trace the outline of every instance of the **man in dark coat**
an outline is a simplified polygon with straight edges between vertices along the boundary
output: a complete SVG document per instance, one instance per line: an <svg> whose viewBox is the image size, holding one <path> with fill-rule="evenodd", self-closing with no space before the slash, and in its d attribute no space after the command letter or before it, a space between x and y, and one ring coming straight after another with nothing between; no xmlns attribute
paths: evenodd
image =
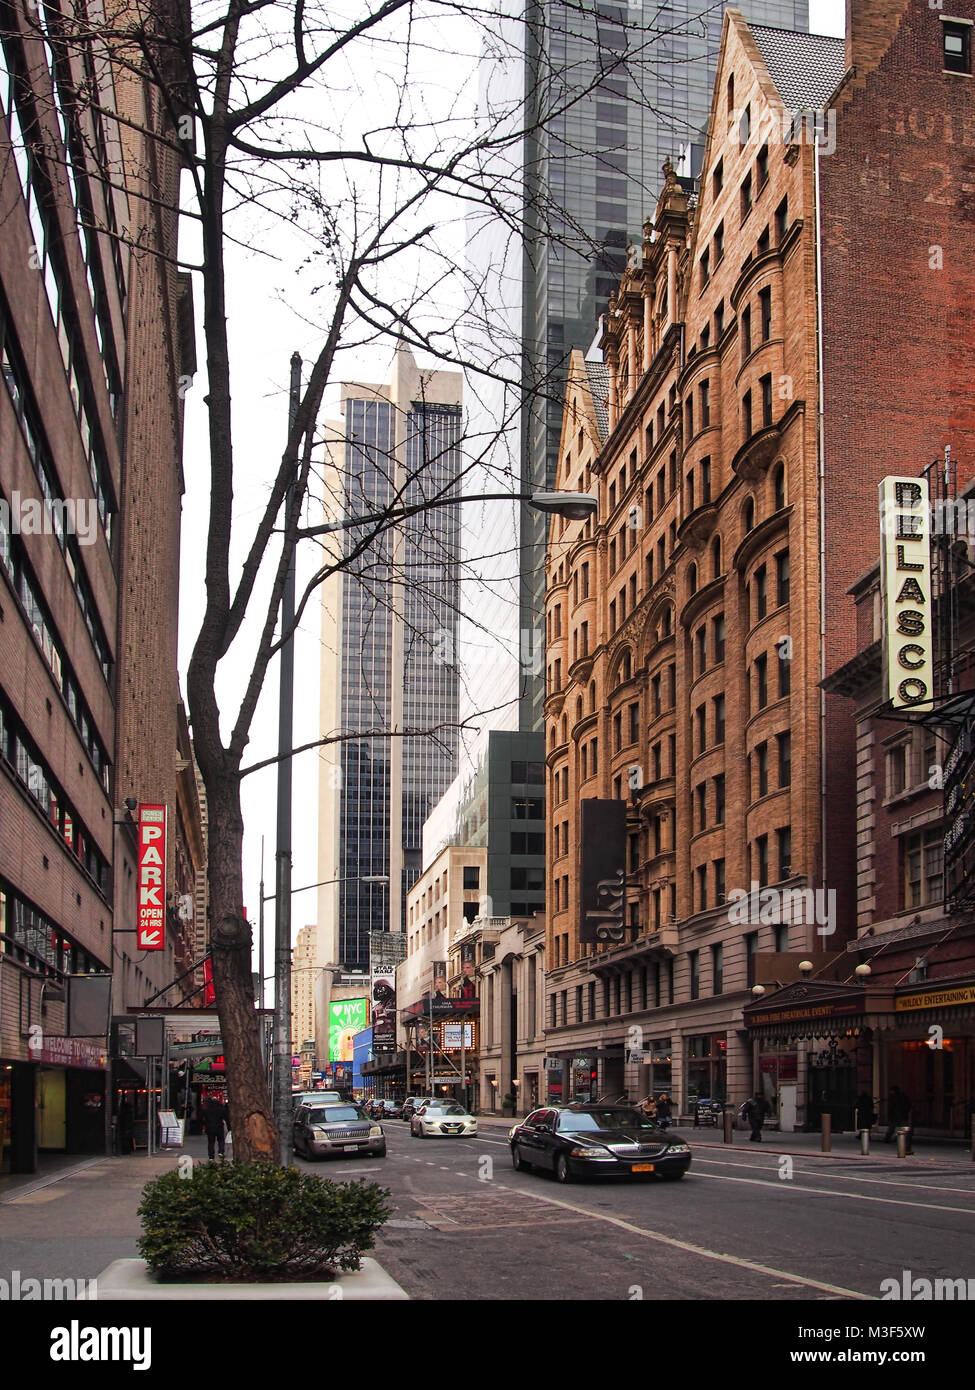
<svg viewBox="0 0 975 1390"><path fill-rule="evenodd" d="M765 1118L771 1113L771 1108L768 1102L760 1091L756 1091L754 1095L747 1103L744 1112L751 1126L750 1142L762 1142L762 1130Z"/></svg>
<svg viewBox="0 0 975 1390"><path fill-rule="evenodd" d="M896 1085L892 1085L888 1097L888 1126L885 1136L885 1142L891 1142L897 1128L908 1126L911 1112L911 1103L909 1097ZM909 1152L912 1147L912 1134L909 1130L907 1138L907 1148Z"/></svg>
<svg viewBox="0 0 975 1390"><path fill-rule="evenodd" d="M219 1145L219 1156L225 1158L225 1138L229 1122L229 1112L227 1107L218 1097L211 1095L207 1100L203 1109L203 1126L207 1136L208 1150L208 1159L213 1160L215 1156L215 1147Z"/></svg>

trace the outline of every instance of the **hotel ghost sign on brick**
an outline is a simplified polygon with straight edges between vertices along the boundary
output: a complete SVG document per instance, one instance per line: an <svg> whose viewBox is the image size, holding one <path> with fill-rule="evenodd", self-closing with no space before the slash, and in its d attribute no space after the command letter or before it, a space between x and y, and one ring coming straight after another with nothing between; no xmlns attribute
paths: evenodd
<svg viewBox="0 0 975 1390"><path fill-rule="evenodd" d="M886 694L892 708L909 708L933 703L933 659L929 490L926 478L887 477L880 483L882 635Z"/></svg>
<svg viewBox="0 0 975 1390"><path fill-rule="evenodd" d="M139 916L137 934L137 950L163 950L165 943L165 894L166 844L166 805L145 805L139 807L139 839L138 868Z"/></svg>

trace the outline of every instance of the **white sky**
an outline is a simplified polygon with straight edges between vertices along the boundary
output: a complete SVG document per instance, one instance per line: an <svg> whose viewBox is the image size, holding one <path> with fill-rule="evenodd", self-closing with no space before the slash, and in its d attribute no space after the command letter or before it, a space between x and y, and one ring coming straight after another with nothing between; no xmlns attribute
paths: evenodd
<svg viewBox="0 0 975 1390"><path fill-rule="evenodd" d="M284 302L284 292L293 301L296 283L286 266L241 249L229 256L228 297L238 449L235 517L241 522L259 517L264 495L278 464L286 435L289 358L296 349L308 363L318 349L320 336ZM183 680L203 609L203 581L208 493L206 450L205 364L200 342L200 371L187 397L180 625L180 668ZM273 767L244 781L245 850L244 903L253 922L258 916L261 838L265 837L265 893L271 893L274 884L275 774ZM317 881L317 755L311 751L294 759L293 885L298 886ZM302 743L318 737L319 641L320 612L317 603L310 606L296 641L295 743ZM273 663L261 700L246 761L257 761L275 753L277 734L277 662ZM387 380L391 352L362 349L344 361L324 415L334 415L338 379ZM815 32L843 35L845 0L810 0L810 28ZM221 690L225 710L241 686L246 662L225 661ZM297 894L293 903L294 932L315 917L316 893ZM273 933L273 903L267 904L267 933ZM197 287L197 326L203 312ZM304 567L315 557L309 550Z"/></svg>

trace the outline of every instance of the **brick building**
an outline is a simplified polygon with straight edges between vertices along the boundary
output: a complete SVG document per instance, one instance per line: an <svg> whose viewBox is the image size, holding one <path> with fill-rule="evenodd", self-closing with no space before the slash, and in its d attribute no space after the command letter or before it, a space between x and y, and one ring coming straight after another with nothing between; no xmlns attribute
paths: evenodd
<svg viewBox="0 0 975 1390"><path fill-rule="evenodd" d="M180 383L193 370L187 284L159 254L175 254L179 163L154 140L114 119L114 111L161 132L165 122L157 100L131 73L122 74L67 30L58 5L3 11L0 74L0 329L3 381L0 396L0 1121L7 1146L3 1162L14 1170L32 1171L39 1150L97 1151L105 1145L112 1100L104 1036L67 1036L67 988L71 976L113 976L112 1009L117 1014L171 980L188 951L188 935L171 900L165 950L136 953L135 928L134 845L126 828L125 800L166 802L175 828L182 749L176 666L176 630L182 406ZM183 795L184 851L177 852L177 829L169 837L166 889L192 891L202 845L192 820L196 796Z"/></svg>
<svg viewBox="0 0 975 1390"><path fill-rule="evenodd" d="M798 980L800 960L831 971L855 929L853 729L848 704L820 689L820 679L857 650L848 588L876 558L876 483L887 474L919 471L948 442L972 461L971 419L956 382L973 378L968 325L945 343L945 325L973 291L972 223L965 211L965 143L975 111L964 76L952 70L956 34L970 68L966 5L950 25L919 2L849 6L845 41L747 26L736 11L726 15L701 180L691 185L665 166L666 182L638 263L626 271L605 323L602 364L575 356L564 421L557 485L599 492L599 523L553 522L547 559L548 1051L591 1065L594 1092L635 1096L671 1088L683 1113L703 1095L738 1101L761 1083L787 1126L805 1123L814 1036L764 1041L741 1017L753 986ZM580 940L580 800L594 797L626 800L626 924L617 943ZM941 133L937 171L904 142L906 128ZM926 312L900 290L912 268L931 276L919 290ZM874 188L883 169L897 198ZM935 172L942 202L929 198Z"/></svg>

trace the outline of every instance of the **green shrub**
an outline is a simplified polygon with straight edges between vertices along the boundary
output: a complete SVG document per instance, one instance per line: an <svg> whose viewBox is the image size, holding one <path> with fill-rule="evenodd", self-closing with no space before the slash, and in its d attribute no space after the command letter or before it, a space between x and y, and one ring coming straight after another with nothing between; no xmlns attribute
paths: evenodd
<svg viewBox="0 0 975 1390"><path fill-rule="evenodd" d="M373 1248L375 1233L389 1217L388 1192L375 1183L355 1182L340 1184L261 1161L196 1164L187 1178L172 1170L146 1184L139 1209L144 1233L137 1244L150 1269L163 1280L272 1281L335 1278L339 1270L358 1270L362 1252Z"/></svg>

